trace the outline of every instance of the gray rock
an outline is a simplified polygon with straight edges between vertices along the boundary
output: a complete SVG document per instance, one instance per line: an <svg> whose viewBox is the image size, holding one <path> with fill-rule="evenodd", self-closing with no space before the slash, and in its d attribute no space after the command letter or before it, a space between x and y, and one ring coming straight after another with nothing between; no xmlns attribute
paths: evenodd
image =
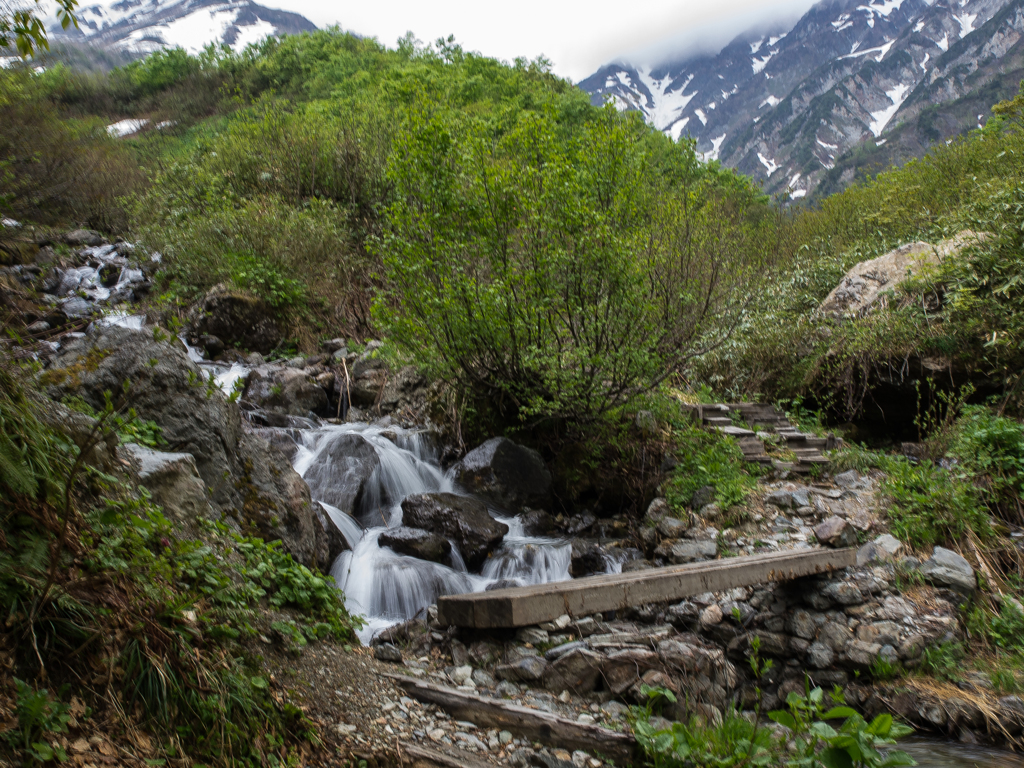
<svg viewBox="0 0 1024 768"><path fill-rule="evenodd" d="M498 547L509 530L508 526L492 518L488 513L486 505L477 499L448 493L432 493L411 495L401 502L404 524L436 533L455 542L468 568L475 570L481 566L489 553Z"/></svg>
<svg viewBox="0 0 1024 768"><path fill-rule="evenodd" d="M93 303L80 297L73 297L61 303L60 309L66 317L70 319L75 319L87 317L98 311Z"/></svg>
<svg viewBox="0 0 1024 768"><path fill-rule="evenodd" d="M932 556L920 566L919 570L924 577L933 583L951 588L969 595L976 589L976 579L974 571L966 559L952 551L941 547L935 547Z"/></svg>
<svg viewBox="0 0 1024 768"><path fill-rule="evenodd" d="M656 549L655 555L663 558L674 564L683 564L715 557L717 553L717 544L713 541L688 541L668 540Z"/></svg>
<svg viewBox="0 0 1024 768"><path fill-rule="evenodd" d="M554 661L567 653L580 648L588 648L588 642L582 641L576 641L568 642L550 649L544 654L546 660L550 662Z"/></svg>
<svg viewBox="0 0 1024 768"><path fill-rule="evenodd" d="M153 501L164 508L164 513L178 524L191 529L199 518L213 519L214 514L206 493L206 487L199 473L193 455L186 453L173 453L156 451L141 445L130 443L122 446L140 484L150 491Z"/></svg>
<svg viewBox="0 0 1024 768"><path fill-rule="evenodd" d="M501 437L491 439L469 452L455 468L455 474L461 484L468 490L486 498L512 512L520 512L526 507L542 509L550 505L551 475L539 453Z"/></svg>
<svg viewBox="0 0 1024 768"><path fill-rule="evenodd" d="M543 678L544 687L553 691L569 690L577 694L593 691L601 677L601 670L605 660L604 655L582 648L578 648L562 656L548 666Z"/></svg>
<svg viewBox="0 0 1024 768"><path fill-rule="evenodd" d="M360 435L343 433L331 438L331 442L321 450L318 459L307 471L304 477L314 498L334 506L353 517L359 514L371 480L380 465L379 458L373 446ZM383 524L378 517L368 523L375 526Z"/></svg>
<svg viewBox="0 0 1024 768"><path fill-rule="evenodd" d="M664 498L659 497L654 499L648 507L645 513L645 520L656 525L660 520L671 513L670 508Z"/></svg>
<svg viewBox="0 0 1024 768"><path fill-rule="evenodd" d="M451 543L446 539L438 535L421 529L403 526L389 529L381 533L378 539L378 546L386 546L398 553L434 562L447 564L450 560L451 552Z"/></svg>
<svg viewBox="0 0 1024 768"><path fill-rule="evenodd" d="M77 229L68 232L63 237L64 242L73 246L85 246L94 247L103 244L104 240L101 234L93 230L83 229Z"/></svg>
<svg viewBox="0 0 1024 768"><path fill-rule="evenodd" d="M670 516L665 516L660 519L656 528L658 532L663 538L674 539L682 538L689 527L689 523Z"/></svg>
<svg viewBox="0 0 1024 768"><path fill-rule="evenodd" d="M852 469L835 476L833 480L838 487L845 489L852 489L857 485L860 479L859 473L856 470Z"/></svg>
<svg viewBox="0 0 1024 768"><path fill-rule="evenodd" d="M374 647L374 656L377 660L394 663L402 663L403 658L400 650L395 646L385 642Z"/></svg>
<svg viewBox="0 0 1024 768"><path fill-rule="evenodd" d="M822 590L823 594L832 601L840 605L845 606L858 605L864 602L863 594L860 589L855 583L848 581L841 582L830 582Z"/></svg>
<svg viewBox="0 0 1024 768"><path fill-rule="evenodd" d="M792 492L787 490L776 490L765 497L765 503L774 506L784 509L794 508Z"/></svg>
<svg viewBox="0 0 1024 768"><path fill-rule="evenodd" d="M339 351L345 350L347 354L347 341L343 338L335 338L321 343L321 351L326 354L331 355Z"/></svg>
<svg viewBox="0 0 1024 768"><path fill-rule="evenodd" d="M902 543L891 534L884 534L859 548L857 556L857 565L862 566L873 562L886 561L895 557L902 548Z"/></svg>
<svg viewBox="0 0 1024 768"><path fill-rule="evenodd" d="M548 642L549 638L549 631L535 627L526 627L518 630L516 634L516 638L519 642L528 643L535 645Z"/></svg>
<svg viewBox="0 0 1024 768"><path fill-rule="evenodd" d="M836 515L828 518L813 529L814 534L820 543L836 548L841 548L855 545L857 541L856 533L846 520Z"/></svg>
<svg viewBox="0 0 1024 768"><path fill-rule="evenodd" d="M472 675L472 679L475 684L480 687L490 688L496 685L495 678L490 673L483 669L478 668L473 670Z"/></svg>
<svg viewBox="0 0 1024 768"><path fill-rule="evenodd" d="M549 665L544 659L537 656L527 656L509 664L498 665L495 670L496 677L503 680L530 682L535 682L542 679Z"/></svg>
<svg viewBox="0 0 1024 768"><path fill-rule="evenodd" d="M39 320L28 326L25 330L31 334L36 334L43 333L51 329L50 323L44 320Z"/></svg>
<svg viewBox="0 0 1024 768"><path fill-rule="evenodd" d="M495 693L502 698L513 698L519 695L519 686L510 680L502 680L496 685Z"/></svg>
<svg viewBox="0 0 1024 768"><path fill-rule="evenodd" d="M866 643L856 640L851 640L844 648L839 660L846 666L856 669L865 670L869 669L874 661L878 656L881 650L881 645L874 643Z"/></svg>
<svg viewBox="0 0 1024 768"><path fill-rule="evenodd" d="M268 411L281 414L306 417L312 414L322 416L328 414L329 404L325 391L312 379L300 370L294 367L269 366L265 365L251 371L241 398Z"/></svg>
<svg viewBox="0 0 1024 768"><path fill-rule="evenodd" d="M281 540L285 550L302 563L327 568L331 563L327 533L313 508L308 488L281 452L271 447L264 439L243 429L239 408L218 390L210 391L200 383L205 378L180 345L156 340L152 329L137 331L120 327L94 327L83 337L66 342L48 370L48 393L54 400L77 394L94 408L103 409L105 392L123 393L123 382L131 383L124 402L134 408L141 420L154 420L162 429L163 438L178 450L192 455L215 508L229 524L270 541Z"/></svg>
<svg viewBox="0 0 1024 768"><path fill-rule="evenodd" d="M797 609L790 617L787 623L788 631L792 634L803 639L810 640L814 638L817 632L817 626L811 614L805 610L801 609Z"/></svg>
<svg viewBox="0 0 1024 768"><path fill-rule="evenodd" d="M807 661L809 665L817 669L824 669L830 667L834 662L834 653L832 649L824 643L815 641L811 644L807 651Z"/></svg>

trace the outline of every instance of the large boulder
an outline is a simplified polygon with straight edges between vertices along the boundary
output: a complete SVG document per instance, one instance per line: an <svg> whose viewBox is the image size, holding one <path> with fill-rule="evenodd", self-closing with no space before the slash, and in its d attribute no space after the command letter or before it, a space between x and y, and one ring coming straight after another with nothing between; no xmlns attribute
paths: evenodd
<svg viewBox="0 0 1024 768"><path fill-rule="evenodd" d="M122 451L130 465L139 483L149 491L154 502L162 506L167 517L189 530L194 530L194 523L201 518L213 518L213 510L206 495L206 487L199 473L193 456L188 453L162 452L138 444L130 443L122 446Z"/></svg>
<svg viewBox="0 0 1024 768"><path fill-rule="evenodd" d="M284 456L257 435L244 431L238 405L228 401L220 390L206 388L202 371L189 359L181 345L157 338L168 338L151 330L93 326L86 336L68 341L41 376L49 395L55 400L78 395L96 410L105 407L105 393L114 393L115 405L133 408L140 419L156 421L171 450L191 454L216 511L242 532L270 540L281 540L284 548L303 564L329 566L327 535L311 503L309 489Z"/></svg>
<svg viewBox="0 0 1024 768"><path fill-rule="evenodd" d="M538 452L501 437L491 439L469 452L456 467L456 476L461 485L470 491L483 497L512 512L520 512L529 507L542 509L550 505L551 475Z"/></svg>
<svg viewBox="0 0 1024 768"><path fill-rule="evenodd" d="M369 499L370 490L374 485L373 480L380 467L380 460L373 446L358 434L339 433L321 438L326 443L317 448L317 457L304 474L304 479L309 486L313 498L336 507L352 517L356 517L363 511L364 501ZM380 519L365 521L373 525L382 524ZM379 503L388 503L386 499L378 499ZM376 515L377 510L365 510Z"/></svg>
<svg viewBox="0 0 1024 768"><path fill-rule="evenodd" d="M248 378L242 398L260 408L280 414L307 417L311 414L318 416L328 415L329 403L327 393L315 380L300 370L290 367L263 365L252 370Z"/></svg>
<svg viewBox="0 0 1024 768"><path fill-rule="evenodd" d="M275 348L282 341L282 335L271 308L262 300L243 291L234 290L221 283L209 291L204 298L190 329L195 336L209 335L217 337L228 346L236 346L266 354Z"/></svg>
<svg viewBox="0 0 1024 768"><path fill-rule="evenodd" d="M937 267L944 259L957 254L964 248L984 241L988 236L965 230L953 238L943 241L936 245L923 242L914 242L903 245L877 258L859 263L852 268L819 306L818 313L824 316L861 316L872 310L887 294L891 295L899 284L911 277L917 277Z"/></svg>
<svg viewBox="0 0 1024 768"><path fill-rule="evenodd" d="M389 547L399 554L404 554L424 560L445 564L449 563L451 554L451 543L441 536L418 528L402 526L381 532L377 545Z"/></svg>
<svg viewBox="0 0 1024 768"><path fill-rule="evenodd" d="M449 493L413 494L402 501L403 524L436 533L455 542L467 566L472 569L478 569L486 559L489 553L498 547L509 530L508 526L492 518L488 513L486 505L476 499Z"/></svg>

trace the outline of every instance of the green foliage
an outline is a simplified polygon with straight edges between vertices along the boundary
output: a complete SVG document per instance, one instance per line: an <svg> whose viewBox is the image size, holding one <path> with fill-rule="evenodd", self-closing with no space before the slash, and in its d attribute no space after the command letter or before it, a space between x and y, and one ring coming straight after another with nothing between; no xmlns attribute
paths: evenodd
<svg viewBox="0 0 1024 768"><path fill-rule="evenodd" d="M30 5L15 7L5 4L0 10L0 50L7 48L13 42L20 56L28 59L37 49L48 50L49 44L44 21ZM66 30L73 25L77 30L78 24L75 9L78 4L77 0L57 0L56 15L62 29ZM36 6L40 5L40 0L35 0Z"/></svg>
<svg viewBox="0 0 1024 768"><path fill-rule="evenodd" d="M879 714L869 723L854 710L844 705L841 691L837 687L830 697L838 706L826 709L822 688L814 688L802 695L790 691L786 701L787 709L768 713L771 719L791 730L795 753L784 763L789 768L860 768L891 768L916 765L915 761L903 751L884 749L896 743L896 740L913 732L912 728L895 722L889 713ZM837 729L827 722L843 719L842 723Z"/></svg>
<svg viewBox="0 0 1024 768"><path fill-rule="evenodd" d="M678 512L690 503L695 491L706 486L714 486L716 502L724 509L743 502L756 485L756 479L747 471L743 456L736 442L715 432L706 430L687 420L674 426L672 437L673 443L673 454L679 463L673 470L666 487L666 499L672 509Z"/></svg>
<svg viewBox="0 0 1024 768"><path fill-rule="evenodd" d="M966 654L964 647L959 641L948 641L940 644L927 646L923 652L921 662L921 669L926 672L938 678L955 682L959 680L963 671L962 662Z"/></svg>
<svg viewBox="0 0 1024 768"><path fill-rule="evenodd" d="M985 500L994 511L1000 511L1007 520L1018 520L1024 495L1024 424L1005 417L995 415L989 408L968 405L954 427L948 454L955 458L986 487Z"/></svg>
<svg viewBox="0 0 1024 768"><path fill-rule="evenodd" d="M1003 600L999 613L994 613L981 606L974 607L968 615L966 621L967 628L974 637L985 640L1000 649L1006 651L1024 651L1024 615L1010 600Z"/></svg>
<svg viewBox="0 0 1024 768"><path fill-rule="evenodd" d="M51 695L46 689L34 689L22 680L15 678L16 696L15 714L17 718L17 728L0 733L0 739L24 755L24 765L29 766L57 759L63 763L68 758L63 749L48 739L54 735L66 732L70 718L67 705Z"/></svg>
<svg viewBox="0 0 1024 768"><path fill-rule="evenodd" d="M900 457L889 457L883 467L886 473L881 483L881 491L888 501L888 515L894 535L901 540L920 546L961 541L971 534L984 542L992 537L990 521L979 490L971 481L971 477L958 468L944 469L929 462L914 464Z"/></svg>
<svg viewBox="0 0 1024 768"><path fill-rule="evenodd" d="M397 195L387 211L385 233L376 247L390 280L375 306L376 315L391 337L444 378L457 381L495 404L512 422L554 419L583 425L616 409L656 386L681 362L699 352L698 338L712 322L726 328L739 311L735 290L765 258L770 245L763 228L771 213L753 208L736 215L716 189L699 184L681 189L661 183L647 146L648 128L609 107L567 135L551 111L515 115L504 126L427 108L410 115L408 127L398 139L390 168ZM678 145L676 154L692 153L690 146Z"/></svg>

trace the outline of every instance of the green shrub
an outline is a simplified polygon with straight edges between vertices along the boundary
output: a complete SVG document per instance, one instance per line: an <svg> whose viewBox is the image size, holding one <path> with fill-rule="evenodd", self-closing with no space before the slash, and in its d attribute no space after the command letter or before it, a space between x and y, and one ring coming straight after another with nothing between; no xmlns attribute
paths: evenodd
<svg viewBox="0 0 1024 768"><path fill-rule="evenodd" d="M659 182L646 145L648 130L641 122L607 109L567 136L551 113L522 113L501 127L432 109L413 114L391 157L396 199L386 212L386 229L376 248L389 277L385 292L375 304L375 314L391 338L449 380L454 380L503 411L510 423L555 421L584 426L657 386L681 362L699 352L698 339L709 326L727 327L738 314L737 291L767 254L770 211L760 204L736 213L730 200L698 183L686 192ZM676 154L692 153L692 147L679 145Z"/></svg>
<svg viewBox="0 0 1024 768"><path fill-rule="evenodd" d="M901 540L920 546L955 543L964 540L970 533L984 542L993 535L981 491L971 482L972 478L961 471L941 468L928 462L913 464L900 457L891 457L884 464L886 475L881 484L881 492L888 502L887 513L894 534Z"/></svg>
<svg viewBox="0 0 1024 768"><path fill-rule="evenodd" d="M995 414L986 407L968 405L955 425L948 454L955 458L985 486L985 498L991 508L1002 513L1006 519L1019 523L1024 496L1024 424Z"/></svg>
<svg viewBox="0 0 1024 768"><path fill-rule="evenodd" d="M672 435L672 451L678 463L672 472L665 489L666 499L672 509L678 512L691 503L694 492L705 486L714 486L716 501L724 510L743 502L756 485L756 479L749 473L741 450L736 442L715 432L703 429L692 422L687 421L676 425Z"/></svg>

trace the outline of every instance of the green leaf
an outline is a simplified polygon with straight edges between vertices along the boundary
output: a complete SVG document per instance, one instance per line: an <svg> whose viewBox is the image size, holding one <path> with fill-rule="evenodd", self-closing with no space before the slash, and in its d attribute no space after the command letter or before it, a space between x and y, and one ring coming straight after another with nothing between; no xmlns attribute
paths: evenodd
<svg viewBox="0 0 1024 768"><path fill-rule="evenodd" d="M826 720L839 719L843 719L856 716L857 712L849 707L834 707L821 715L821 719Z"/></svg>
<svg viewBox="0 0 1024 768"><path fill-rule="evenodd" d="M849 754L844 750L832 747L822 751L819 757L822 764L827 768L854 768L854 763Z"/></svg>
<svg viewBox="0 0 1024 768"><path fill-rule="evenodd" d="M918 764L910 755L903 751L899 750L893 750L888 753L885 760L881 764L879 768L898 768L902 766L914 766Z"/></svg>
<svg viewBox="0 0 1024 768"><path fill-rule="evenodd" d="M797 726L795 719L790 713L780 710L778 711L773 711L768 714L769 719L791 730L796 730Z"/></svg>
<svg viewBox="0 0 1024 768"><path fill-rule="evenodd" d="M830 740L836 737L838 734L831 726L823 722L815 722L809 727L809 732L823 739Z"/></svg>
<svg viewBox="0 0 1024 768"><path fill-rule="evenodd" d="M881 713L872 721L867 730L871 733L883 738L887 737L891 729L893 723L893 719L891 715L887 713Z"/></svg>
<svg viewBox="0 0 1024 768"><path fill-rule="evenodd" d="M252 686L255 688L262 690L266 689L268 685L267 681L263 678L258 676L253 676L250 681Z"/></svg>

